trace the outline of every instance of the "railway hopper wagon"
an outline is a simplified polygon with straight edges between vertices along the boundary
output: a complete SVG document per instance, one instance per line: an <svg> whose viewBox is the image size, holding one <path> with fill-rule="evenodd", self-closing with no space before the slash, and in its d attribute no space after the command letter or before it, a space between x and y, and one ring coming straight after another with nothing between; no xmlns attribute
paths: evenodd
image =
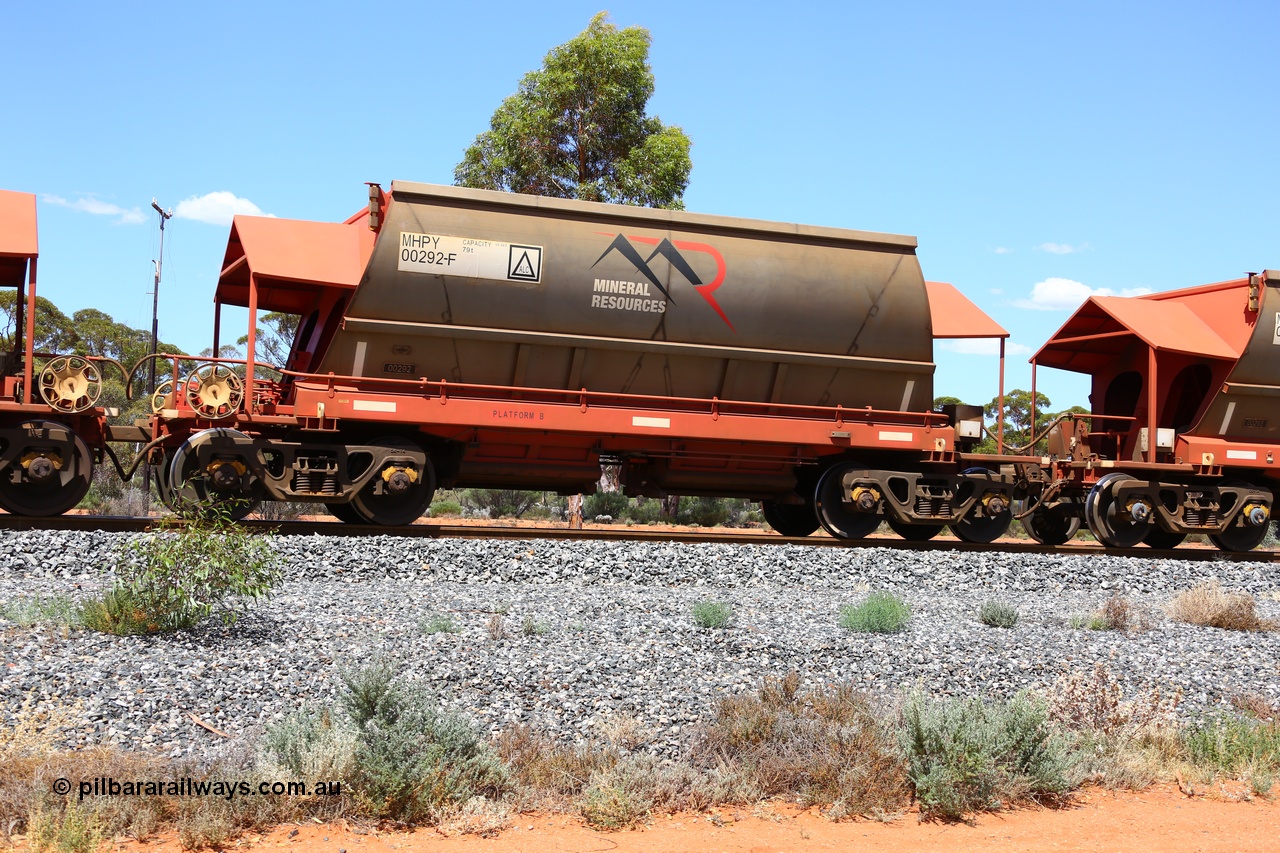
<svg viewBox="0 0 1280 853"><path fill-rule="evenodd" d="M1033 496L1024 525L1038 541L1053 543L1065 542L1084 521L1102 543L1123 548L1143 542L1156 547L1174 547L1189 533L1204 533L1224 550L1247 551L1259 545L1268 531L1280 467L1280 271L1269 270L1236 280L1136 297L1091 297L1035 355L1031 363L1090 375L1092 417L1075 416L1050 425L1048 435L1049 456L1043 461L1044 488Z"/></svg>
<svg viewBox="0 0 1280 853"><path fill-rule="evenodd" d="M189 372L174 360L172 380L154 398L150 453L160 463L166 500L219 503L245 511L260 499L321 502L346 521L402 525L424 513L437 486L539 489L571 493L594 491L602 463L620 466L620 484L627 494L740 496L760 500L771 523L784 534L805 535L822 525L838 537L862 537L884 520L911 538L927 538L949 523L966 538L991 539L1008 526L1016 487L1001 459L965 453L982 435L980 408L931 412L934 320L940 314L955 336L1008 335L948 285L926 285L910 237L395 182L388 192L370 184L368 206L342 224L238 216L233 223L215 300L214 351L218 348L223 304L248 307L251 320L245 361L209 360ZM285 364L256 367L255 317L260 310L298 315L297 333Z"/></svg>
<svg viewBox="0 0 1280 853"><path fill-rule="evenodd" d="M30 516L58 515L75 506L89 490L95 461L101 461L111 435L106 409L96 405L102 390L103 370L124 370L111 359L38 352L36 347L38 240L35 195L0 190L0 295L12 298L7 347L0 351L0 507L11 513Z"/></svg>

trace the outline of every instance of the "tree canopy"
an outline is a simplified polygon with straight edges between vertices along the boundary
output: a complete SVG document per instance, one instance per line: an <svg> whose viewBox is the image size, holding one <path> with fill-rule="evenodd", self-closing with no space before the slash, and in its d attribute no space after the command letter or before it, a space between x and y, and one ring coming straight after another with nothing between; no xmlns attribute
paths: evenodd
<svg viewBox="0 0 1280 853"><path fill-rule="evenodd" d="M619 30L601 11L581 34L547 53L541 69L525 74L516 93L506 98L491 118L490 129L478 135L454 171L457 185L556 197L681 209L691 167L690 140L680 128L645 114L655 79L647 59L652 38L646 29L634 26Z"/></svg>

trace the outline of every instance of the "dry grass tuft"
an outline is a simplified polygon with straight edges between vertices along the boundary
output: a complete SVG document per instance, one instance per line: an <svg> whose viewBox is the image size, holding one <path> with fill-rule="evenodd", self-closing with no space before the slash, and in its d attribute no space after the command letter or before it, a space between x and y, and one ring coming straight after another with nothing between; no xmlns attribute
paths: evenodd
<svg viewBox="0 0 1280 853"><path fill-rule="evenodd" d="M1260 619L1256 612L1256 603L1251 595L1224 590L1217 581L1212 581L1178 594L1168 606L1170 618L1191 624L1228 630L1247 631L1271 631L1280 628L1276 621Z"/></svg>
<svg viewBox="0 0 1280 853"><path fill-rule="evenodd" d="M1280 721L1280 706L1273 704L1265 697L1256 693L1250 693L1231 697L1231 704L1238 710L1262 722L1271 722Z"/></svg>
<svg viewBox="0 0 1280 853"><path fill-rule="evenodd" d="M1130 700L1124 700L1122 688L1106 666L1098 662L1090 673L1072 671L1059 677L1049 692L1049 719L1072 730L1108 735L1131 734L1150 729L1172 729L1176 723L1176 712L1182 697L1181 691L1167 696L1156 686Z"/></svg>
<svg viewBox="0 0 1280 853"><path fill-rule="evenodd" d="M1120 684L1103 664L1097 662L1091 672L1074 671L1059 677L1048 693L1050 719L1072 733L1080 748L1079 777L1113 788L1138 790L1174 777L1182 763L1177 712L1182 696L1180 691L1167 695L1156 686L1125 701Z"/></svg>
<svg viewBox="0 0 1280 853"><path fill-rule="evenodd" d="M835 816L861 815L879 818L900 812L911 798L904 760L883 717L867 697L847 686L822 688L802 694L798 673L783 679L767 679L756 696L725 697L694 748L694 761L737 776L743 786L757 789L762 796L799 796L805 804L824 806Z"/></svg>
<svg viewBox="0 0 1280 853"><path fill-rule="evenodd" d="M619 754L614 750L599 744L569 745L559 743L527 726L519 726L500 732L495 745L498 757L511 772L514 780L525 796L535 802L558 798L580 796L595 774L612 768L619 760Z"/></svg>

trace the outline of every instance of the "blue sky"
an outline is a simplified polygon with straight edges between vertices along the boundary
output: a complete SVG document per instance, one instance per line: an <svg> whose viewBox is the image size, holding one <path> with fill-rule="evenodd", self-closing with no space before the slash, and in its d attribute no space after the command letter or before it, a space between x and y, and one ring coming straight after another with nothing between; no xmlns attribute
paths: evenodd
<svg viewBox="0 0 1280 853"><path fill-rule="evenodd" d="M650 29L656 92L650 110L692 137L694 167L685 205L694 211L916 235L925 277L952 282L1013 333L1007 387L1028 387L1027 357L1088 293L1162 290L1239 277L1242 272L1280 266L1275 198L1280 185L1275 136L1280 90L1267 46L1280 25L1280 6L1273 3L880 3L700 4L645 1L609 4L613 22ZM226 202L288 218L341 220L364 204L364 180L451 183L453 167L500 102L551 48L581 31L602 4L242 3L145 5L6 3L0 25L9 36L0 58L7 123L0 141L0 186L40 196L40 291L67 312L92 305L136 326L150 327L152 266L159 244L152 197L178 213L167 228L160 320L161 336L194 352L210 344L212 296L227 237ZM984 403L996 394L996 358L941 349L935 392ZM1086 383L1072 374L1044 370L1039 384L1057 407L1088 403Z"/></svg>

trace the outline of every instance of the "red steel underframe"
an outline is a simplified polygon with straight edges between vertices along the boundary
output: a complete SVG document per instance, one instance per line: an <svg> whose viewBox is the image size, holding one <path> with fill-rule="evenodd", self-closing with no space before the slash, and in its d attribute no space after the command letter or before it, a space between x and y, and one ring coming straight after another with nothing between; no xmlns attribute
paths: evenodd
<svg viewBox="0 0 1280 853"><path fill-rule="evenodd" d="M245 413L209 425L233 425L256 432L285 427L332 432L340 421L414 426L423 432L460 441L533 446L590 446L602 451L670 453L677 443L691 442L679 455L747 459L811 459L852 449L904 452L941 458L954 450L955 433L941 414L664 397L595 392L461 384L442 381L385 379L289 374L295 381L292 405L262 405L261 412ZM182 420L200 420L180 401L178 415L167 419L170 433Z"/></svg>

